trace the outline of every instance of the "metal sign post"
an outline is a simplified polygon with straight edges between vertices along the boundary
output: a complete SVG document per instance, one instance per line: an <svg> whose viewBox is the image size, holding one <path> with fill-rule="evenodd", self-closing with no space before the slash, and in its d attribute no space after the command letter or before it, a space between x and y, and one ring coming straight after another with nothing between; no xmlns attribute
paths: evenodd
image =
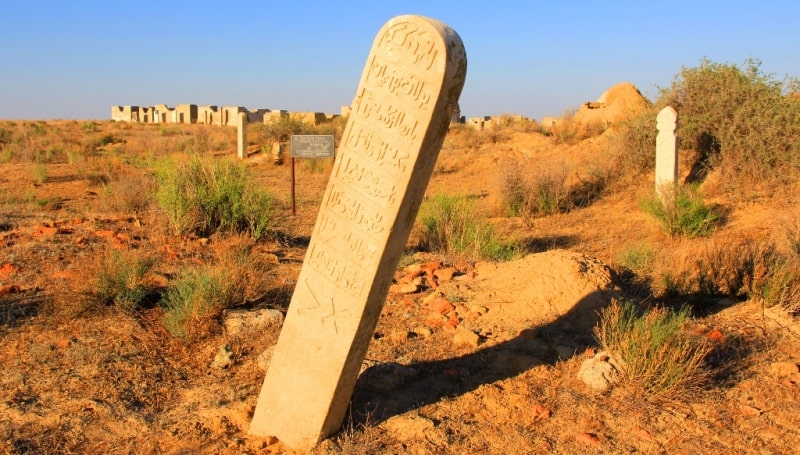
<svg viewBox="0 0 800 455"><path fill-rule="evenodd" d="M309 158L313 159L324 158L334 158L334 135L292 135L290 144L291 164L291 194L292 216L296 216L295 179L295 158Z"/></svg>

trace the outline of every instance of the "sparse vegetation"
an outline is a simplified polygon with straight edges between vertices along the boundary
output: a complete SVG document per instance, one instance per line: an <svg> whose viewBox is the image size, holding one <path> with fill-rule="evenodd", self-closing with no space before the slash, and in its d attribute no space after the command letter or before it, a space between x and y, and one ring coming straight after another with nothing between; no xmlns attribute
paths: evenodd
<svg viewBox="0 0 800 455"><path fill-rule="evenodd" d="M86 291L93 303L101 305L114 305L126 311L132 311L137 309L142 305L149 293L149 288L144 278L156 262L153 258L141 255L134 251L112 251L103 260L96 270L96 275Z"/></svg>
<svg viewBox="0 0 800 455"><path fill-rule="evenodd" d="M636 306L629 301L614 302L602 312L600 321L595 330L595 335L602 348L610 353L620 366L623 381L635 389L643 391L655 398L668 399L684 399L702 384L705 376L703 366L704 360L710 349L702 338L694 337L688 333L686 325L689 321L689 313L687 307L676 311L663 308L653 308L640 313Z"/></svg>
<svg viewBox="0 0 800 455"><path fill-rule="evenodd" d="M249 248L234 246L233 250L218 256L215 264L193 267L183 271L179 275L169 286L164 295L161 304L164 309L164 325L173 336L191 341L199 340L219 329L218 318L224 310L261 296L269 283L267 265L255 258Z"/></svg>
<svg viewBox="0 0 800 455"><path fill-rule="evenodd" d="M244 166L231 160L202 159L196 155L184 163L169 159L163 161L157 166L156 179L158 184L156 199L168 216L176 235L191 233L206 236L216 232L238 232L247 231L256 239L260 239L267 233L274 216L272 209L273 199L267 192L255 186L249 177Z"/></svg>
<svg viewBox="0 0 800 455"><path fill-rule="evenodd" d="M452 196L444 194L437 194L423 204L418 218L422 226L421 245L427 250L445 254L456 254L478 259L507 260L513 257L516 253L516 249L513 245L505 244L495 235L492 226L486 221L476 215L474 203L464 196Z"/></svg>
<svg viewBox="0 0 800 455"><path fill-rule="evenodd" d="M692 186L677 185L673 187L666 187L661 189L661 195L652 196L641 201L641 205L643 210L654 217L660 224L665 232L673 236L680 236L691 238L709 235L715 228L718 218L711 208L707 206L696 188Z"/></svg>

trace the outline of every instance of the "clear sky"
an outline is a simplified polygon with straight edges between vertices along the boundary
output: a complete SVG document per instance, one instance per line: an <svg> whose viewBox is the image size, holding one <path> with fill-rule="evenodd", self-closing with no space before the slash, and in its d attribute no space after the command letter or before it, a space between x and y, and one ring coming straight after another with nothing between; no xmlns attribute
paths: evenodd
<svg viewBox="0 0 800 455"><path fill-rule="evenodd" d="M109 119L111 105L151 106L157 104L238 105L247 107L335 113L351 102L374 37L385 21L400 14L417 14L439 19L457 31L465 45L468 61L467 79L460 103L463 115L468 117L512 113L538 119L579 107L584 101L595 100L610 86L628 80L653 100L659 87L668 86L683 67L696 67L704 57L718 63L742 64L748 57L762 60L762 70L781 80L786 76L800 77L800 1L557 1L361 1L171 1L5 0L0 8L0 119Z"/></svg>

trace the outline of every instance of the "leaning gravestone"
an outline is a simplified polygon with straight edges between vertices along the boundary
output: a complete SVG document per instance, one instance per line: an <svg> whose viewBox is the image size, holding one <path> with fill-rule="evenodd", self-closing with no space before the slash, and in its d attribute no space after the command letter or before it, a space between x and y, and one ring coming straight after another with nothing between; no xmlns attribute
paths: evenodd
<svg viewBox="0 0 800 455"><path fill-rule="evenodd" d="M247 155L247 144L246 133L248 119L246 113L240 112L238 115L238 120L237 149L238 159L245 159Z"/></svg>
<svg viewBox="0 0 800 455"><path fill-rule="evenodd" d="M466 72L466 55L460 37L445 24L429 18L408 15L393 18L379 31L367 60L340 145L339 154L326 190L307 252L286 317L267 372L249 430L251 435L274 436L290 447L308 449L340 428L362 363L397 266L420 205L450 121L450 116L462 90Z"/></svg>
<svg viewBox="0 0 800 455"><path fill-rule="evenodd" d="M677 181L679 176L678 161L678 141L675 132L677 125L677 113L672 107L667 106L658 113L657 118L657 126L658 134L656 140L655 186L656 194L663 199L666 191L670 191Z"/></svg>

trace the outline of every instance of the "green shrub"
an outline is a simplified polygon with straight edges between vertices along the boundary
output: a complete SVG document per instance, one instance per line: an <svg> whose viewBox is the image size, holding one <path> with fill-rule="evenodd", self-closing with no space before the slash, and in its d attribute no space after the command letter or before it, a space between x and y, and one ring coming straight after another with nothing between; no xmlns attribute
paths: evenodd
<svg viewBox="0 0 800 455"><path fill-rule="evenodd" d="M182 164L169 159L158 164L156 174L157 185L156 200L165 211L177 236L191 232L206 236L216 232L248 232L257 240L266 235L272 223L273 215L271 208L273 199L267 192L256 187L250 178L244 165L229 159L217 161L210 159L203 160L196 156Z"/></svg>
<svg viewBox="0 0 800 455"><path fill-rule="evenodd" d="M796 177L800 162L800 98L785 94L789 85L775 80L760 70L760 61L749 59L742 65L715 63L704 59L697 68L683 68L670 87L663 90L659 102L660 106L672 105L680 115L680 135L686 146L694 148L715 167L721 169L733 188L758 181Z"/></svg>
<svg viewBox="0 0 800 455"><path fill-rule="evenodd" d="M142 256L134 252L113 251L110 255L104 258L97 271L91 287L88 291L91 300L95 303L103 305L115 305L124 310L130 311L139 308L149 293L149 289L143 278L156 262L150 257Z"/></svg>
<svg viewBox="0 0 800 455"><path fill-rule="evenodd" d="M602 311L600 321L595 330L595 336L598 342L617 362L620 367L621 378L629 385L656 398L676 399L698 387L704 379L703 362L710 349L702 339L693 338L685 331L685 326L689 319L689 312L685 307L677 311L661 308L654 308L640 314L633 303L627 301L615 302Z"/></svg>
<svg viewBox="0 0 800 455"><path fill-rule="evenodd" d="M224 270L199 268L183 272L177 280L168 289L163 299L162 304L165 310L164 321L165 326L172 335L179 338L195 338L199 336L212 317L218 316L224 309L234 306L235 296L231 284L235 282L235 278L227 276Z"/></svg>
<svg viewBox="0 0 800 455"><path fill-rule="evenodd" d="M463 196L454 196L439 194L424 203L421 209L419 218L422 226L422 246L430 251L445 253L454 253L480 259L503 260L511 259L516 253L516 248L512 245L504 244L496 237L490 224L476 215L473 201Z"/></svg>
<svg viewBox="0 0 800 455"><path fill-rule="evenodd" d="M267 260L252 253L251 243L245 241L245 246L229 245L220 257L216 257L211 265L200 266L182 271L174 282L170 284L162 299L161 305L164 309L164 323L169 332L176 337L191 340L200 338L218 328L217 319L225 310L245 302L261 298L271 286L270 265Z"/></svg>
<svg viewBox="0 0 800 455"><path fill-rule="evenodd" d="M654 156L657 132L656 125L656 117L658 112L654 106L648 106L636 114L623 119L619 124L615 132L611 137L609 143L609 155L614 163L616 178L635 178L654 169L655 163Z"/></svg>
<svg viewBox="0 0 800 455"><path fill-rule="evenodd" d="M661 225L664 231L672 236L680 236L691 238L709 235L714 230L718 217L704 202L701 196L694 186L677 185L675 187L662 187L660 196L656 195L642 200L641 205L642 209L654 217Z"/></svg>

